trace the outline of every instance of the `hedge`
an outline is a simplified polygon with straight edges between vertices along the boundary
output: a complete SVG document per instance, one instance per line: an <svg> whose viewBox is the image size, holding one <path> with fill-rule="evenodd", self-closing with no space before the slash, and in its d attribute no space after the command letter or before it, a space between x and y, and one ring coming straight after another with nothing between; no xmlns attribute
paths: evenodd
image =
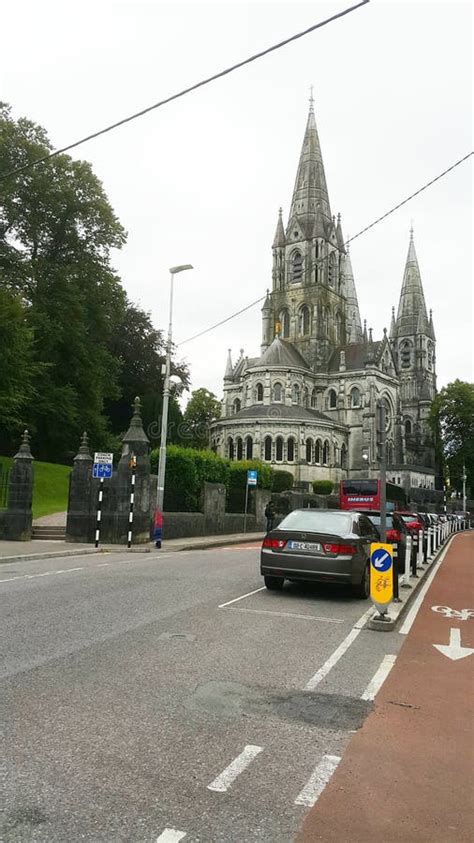
<svg viewBox="0 0 474 843"><path fill-rule="evenodd" d="M273 470L273 475L272 488L271 486L273 492L280 492L288 490L293 487L294 479L293 475L290 472L282 470Z"/></svg>
<svg viewBox="0 0 474 843"><path fill-rule="evenodd" d="M312 483L314 493L321 495L330 495L333 490L333 482L329 480L317 480Z"/></svg>
<svg viewBox="0 0 474 843"><path fill-rule="evenodd" d="M257 486L261 488L272 489L273 472L270 466L267 465L259 460L246 460L248 461L229 462L230 475L227 490L226 511L235 513L244 512L245 508L245 502L247 475L247 470L257 470Z"/></svg>

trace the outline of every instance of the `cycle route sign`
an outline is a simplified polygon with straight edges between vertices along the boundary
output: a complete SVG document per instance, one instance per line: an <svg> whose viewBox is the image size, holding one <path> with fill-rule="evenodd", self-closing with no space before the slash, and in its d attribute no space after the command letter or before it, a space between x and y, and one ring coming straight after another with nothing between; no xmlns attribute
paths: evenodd
<svg viewBox="0 0 474 843"><path fill-rule="evenodd" d="M370 593L371 599L375 606L381 611L385 610L393 598L393 548L391 544L381 543L371 543L370 548Z"/></svg>

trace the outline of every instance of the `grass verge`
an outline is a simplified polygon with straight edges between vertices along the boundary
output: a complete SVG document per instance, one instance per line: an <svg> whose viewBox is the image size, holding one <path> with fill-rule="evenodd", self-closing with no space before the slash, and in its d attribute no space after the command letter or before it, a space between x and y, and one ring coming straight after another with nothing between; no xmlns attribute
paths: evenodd
<svg viewBox="0 0 474 843"><path fill-rule="evenodd" d="M65 511L67 507L70 467L61 465L42 462L35 460L33 464L34 469L33 503L33 515L34 519L57 512ZM11 468L12 458L0 456L0 465L6 469Z"/></svg>

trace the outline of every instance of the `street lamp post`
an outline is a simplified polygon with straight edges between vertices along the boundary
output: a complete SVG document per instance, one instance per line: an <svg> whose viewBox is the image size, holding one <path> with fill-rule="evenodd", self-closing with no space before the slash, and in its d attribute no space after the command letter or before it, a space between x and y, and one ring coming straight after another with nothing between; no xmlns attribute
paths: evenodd
<svg viewBox="0 0 474 843"><path fill-rule="evenodd" d="M467 503L466 498L466 481L467 479L465 463L464 461L463 466L462 482L463 484L463 513L467 512L466 511L466 507Z"/></svg>
<svg viewBox="0 0 474 843"><path fill-rule="evenodd" d="M170 292L169 315L169 322L166 353L165 371L163 395L162 418L158 473L157 488L157 499L156 506L158 510L163 511L166 459L167 431L168 412L170 389L170 379L172 336L173 285L174 275L180 272L193 269L193 265L188 264L177 266L170 268Z"/></svg>

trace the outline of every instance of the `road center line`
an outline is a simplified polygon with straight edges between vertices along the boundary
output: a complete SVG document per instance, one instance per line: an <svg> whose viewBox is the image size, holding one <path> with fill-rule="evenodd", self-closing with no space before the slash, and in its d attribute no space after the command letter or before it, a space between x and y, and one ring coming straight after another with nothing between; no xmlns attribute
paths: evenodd
<svg viewBox="0 0 474 843"><path fill-rule="evenodd" d="M325 755L315 769L308 782L295 800L294 804L309 807L313 806L323 791L336 769L341 759L339 756Z"/></svg>
<svg viewBox="0 0 474 843"><path fill-rule="evenodd" d="M226 792L241 772L248 767L252 760L262 751L262 747L254 745L247 745L239 756L236 757L227 768L208 785L208 789L217 792Z"/></svg>
<svg viewBox="0 0 474 843"><path fill-rule="evenodd" d="M373 613L373 605L362 615L336 650L332 654L323 665L308 682L304 689L307 691L313 691L317 686L325 677L344 654L358 636L362 630L366 621Z"/></svg>
<svg viewBox="0 0 474 843"><path fill-rule="evenodd" d="M72 572L83 570L85 569L82 566L69 569L64 569L53 571L49 571L38 574L29 574L21 575L10 578L1 579L0 584L4 582L10 582L16 580L29 580L42 577L62 574L66 574Z"/></svg>
<svg viewBox="0 0 474 843"><path fill-rule="evenodd" d="M176 830L172 828L165 828L158 838L157 837L156 843L177 843L185 837L187 833Z"/></svg>
<svg viewBox="0 0 474 843"><path fill-rule="evenodd" d="M223 608L232 604L261 591L265 590L266 586L264 586L243 595L218 606L218 608Z"/></svg>
<svg viewBox="0 0 474 843"><path fill-rule="evenodd" d="M394 665L396 660L396 655L386 655L383 659L378 669L369 683L361 696L361 700L366 700L373 701Z"/></svg>
<svg viewBox="0 0 474 843"><path fill-rule="evenodd" d="M313 620L338 624L343 624L345 620L325 617L314 616L305 614L300 614L267 610L260 610L248 608L232 607L229 611L237 611L247 613L254 613L284 617Z"/></svg>

